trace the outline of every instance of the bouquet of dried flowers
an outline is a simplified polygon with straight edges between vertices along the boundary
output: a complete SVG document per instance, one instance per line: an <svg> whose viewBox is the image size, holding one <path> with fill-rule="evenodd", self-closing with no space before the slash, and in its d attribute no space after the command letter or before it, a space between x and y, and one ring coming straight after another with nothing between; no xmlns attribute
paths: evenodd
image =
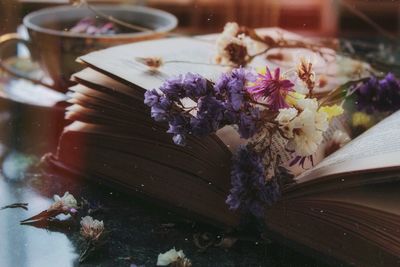
<svg viewBox="0 0 400 267"><path fill-rule="evenodd" d="M211 134L226 126L233 126L241 137L248 140L247 145L239 148L233 159L232 170L232 190L227 199L228 205L233 209L239 209L248 211L257 216L262 216L264 204L272 204L280 196L279 176L288 175L287 171L280 167L280 153L271 149L271 143L278 139L285 141L285 148L293 153L293 163L304 164L305 160L312 161L312 157L323 140L323 134L328 128L329 121L334 117L342 114L343 108L338 105L321 105L318 99L312 97L312 92L314 81L314 76L307 62L303 60L298 71L300 80L309 88L309 93L305 94L298 93L294 89L294 82L288 79L281 73L279 67L272 71L267 67L259 73L249 69L237 68L225 73L215 82L209 81L199 75L191 73L168 79L160 88L145 92L145 103L151 107L151 115L155 121L166 121L169 125L168 132L172 134L174 142L179 145L185 145L186 135L192 135L200 137ZM192 99L191 103L187 103L186 98Z"/></svg>
<svg viewBox="0 0 400 267"><path fill-rule="evenodd" d="M231 126L237 131L241 138L247 140L246 145L241 145L233 155L231 173L231 181L232 187L226 201L230 208L263 218L265 207L278 201L284 184L291 181L293 176L288 167L297 165L303 168L307 165L314 165L314 155L324 140L324 136L334 118L342 115L347 102L351 101L359 114L368 116L368 112L379 111L389 113L400 109L400 82L390 73L381 79L374 76L347 82L336 89L324 94L315 92L317 76L313 69L313 63L301 57L296 70L284 74L279 67L272 69L267 66L260 69L245 67L257 56L262 55L274 48L305 48L318 53L323 57L327 54L331 55L332 50L323 50L320 44L311 44L301 41L291 41L283 38L275 39L259 36L254 30L239 26L235 23L229 23L217 40L217 64L233 66L230 70L224 73L214 82L194 73L188 73L167 79L160 87L146 92L144 101L151 109L151 116L156 122L168 122L168 130L175 144L184 146L188 135L200 137L212 134L224 127ZM337 130L333 135L328 146L331 153L350 140L348 135ZM370 73L379 73L371 69Z"/></svg>

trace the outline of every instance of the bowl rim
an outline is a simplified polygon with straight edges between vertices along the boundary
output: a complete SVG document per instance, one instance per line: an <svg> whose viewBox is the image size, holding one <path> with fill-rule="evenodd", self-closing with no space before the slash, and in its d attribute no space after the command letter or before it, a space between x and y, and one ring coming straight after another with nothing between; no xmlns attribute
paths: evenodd
<svg viewBox="0 0 400 267"><path fill-rule="evenodd" d="M34 17L47 14L55 11L59 12L68 11L83 7L76 7L67 5L55 7L44 8L30 13L26 15L23 19L23 23L27 28L37 32L53 35L76 38L107 39L127 39L137 37L135 38L150 36L153 34L165 33L175 29L178 23L177 17L168 12L161 10L153 8L141 6L124 4L120 5L90 5L96 8L108 8L133 11L139 11L145 13L151 14L165 18L168 22L166 25L158 28L153 31L143 32L125 33L121 34L109 35L93 35L82 33L74 33L67 31L58 30L50 29L40 26L31 22Z"/></svg>

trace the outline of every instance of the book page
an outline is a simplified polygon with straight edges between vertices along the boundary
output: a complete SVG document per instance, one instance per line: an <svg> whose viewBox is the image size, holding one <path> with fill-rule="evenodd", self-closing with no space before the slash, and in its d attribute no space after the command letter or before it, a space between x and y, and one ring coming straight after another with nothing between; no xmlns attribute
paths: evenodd
<svg viewBox="0 0 400 267"><path fill-rule="evenodd" d="M129 83L137 85L147 90L160 87L165 80L171 77L189 72L200 74L209 80L214 81L219 77L221 73L228 71L229 67L219 65L215 63L217 34L211 34L209 35L190 37L168 38L159 40L152 40L117 46L102 50L90 53L79 58L78 61L85 63L99 71L104 72ZM267 63L270 68L280 67L283 71L289 70L297 66L299 55L309 58L311 58L315 61L314 68L326 71L327 67L327 63L319 54L308 50L299 48L300 49L288 49L285 52L289 60L276 62L267 60L264 56L257 57L252 61L250 65L256 67L264 67ZM282 37L293 40L305 39L298 35L276 28L264 28L256 31L261 35L267 35L275 38ZM157 71L151 71L147 66L135 59L147 57L160 57L164 63ZM339 64L333 60L330 69L335 70ZM334 81L327 83L332 85L336 85Z"/></svg>
<svg viewBox="0 0 400 267"><path fill-rule="evenodd" d="M400 182L394 183L386 183L377 185L375 184L370 186L356 187L330 192L323 192L322 194L310 196L301 200L317 202L328 202L340 204L344 203L346 205L356 205L393 214L400 217L400 207L398 204L400 200L399 190L400 188Z"/></svg>
<svg viewBox="0 0 400 267"><path fill-rule="evenodd" d="M384 170L389 169L400 168L400 110L385 119L361 135L339 150L323 160L311 170L305 172L296 179L298 183L304 182L327 176L349 173L364 172L380 169Z"/></svg>
<svg viewBox="0 0 400 267"><path fill-rule="evenodd" d="M171 38L154 41L149 41L119 46L91 53L80 58L82 61L111 74L115 75L124 80L141 87L147 90L160 87L164 81L170 77L190 72L197 73L211 80L215 80L225 68L218 65L206 65L212 62L214 42L210 41L191 38ZM158 57L162 59L164 63L157 71L151 71L147 66L135 59L139 57L141 58L150 57ZM185 62L194 62L192 63L183 63Z"/></svg>

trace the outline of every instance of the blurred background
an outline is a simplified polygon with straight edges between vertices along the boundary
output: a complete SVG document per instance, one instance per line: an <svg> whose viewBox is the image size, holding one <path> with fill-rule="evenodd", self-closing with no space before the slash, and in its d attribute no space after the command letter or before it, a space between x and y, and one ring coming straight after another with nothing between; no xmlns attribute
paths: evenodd
<svg viewBox="0 0 400 267"><path fill-rule="evenodd" d="M308 35L350 37L367 35L372 36L371 27L362 19L354 14L351 9L360 11L384 29L397 34L400 30L400 23L399 19L400 11L400 0L223 0L219 1L215 0L92 0L91 3L125 3L149 6L165 10L172 13L178 17L179 21L178 31L193 34L201 33L220 32L226 21L235 21L242 25L253 27L278 27ZM68 4L69 0L0 0L0 16L5 23L0 23L0 33L14 31L24 15L31 11L48 6Z"/></svg>

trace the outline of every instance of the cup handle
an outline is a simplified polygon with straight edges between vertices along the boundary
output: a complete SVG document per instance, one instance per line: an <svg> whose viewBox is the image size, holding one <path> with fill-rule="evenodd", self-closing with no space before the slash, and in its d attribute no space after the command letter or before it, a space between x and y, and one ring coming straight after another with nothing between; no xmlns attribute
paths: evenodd
<svg viewBox="0 0 400 267"><path fill-rule="evenodd" d="M30 51L31 57L32 59L33 52L31 43L27 40L22 38L16 33L9 33L0 36L0 69L14 77L21 78L29 81L35 84L41 85L52 89L57 90L57 88L38 79L33 78L28 76L28 74L21 72L20 72L9 66L7 64L4 60L3 50L6 45L7 44L11 42L21 43L25 45L28 49Z"/></svg>

